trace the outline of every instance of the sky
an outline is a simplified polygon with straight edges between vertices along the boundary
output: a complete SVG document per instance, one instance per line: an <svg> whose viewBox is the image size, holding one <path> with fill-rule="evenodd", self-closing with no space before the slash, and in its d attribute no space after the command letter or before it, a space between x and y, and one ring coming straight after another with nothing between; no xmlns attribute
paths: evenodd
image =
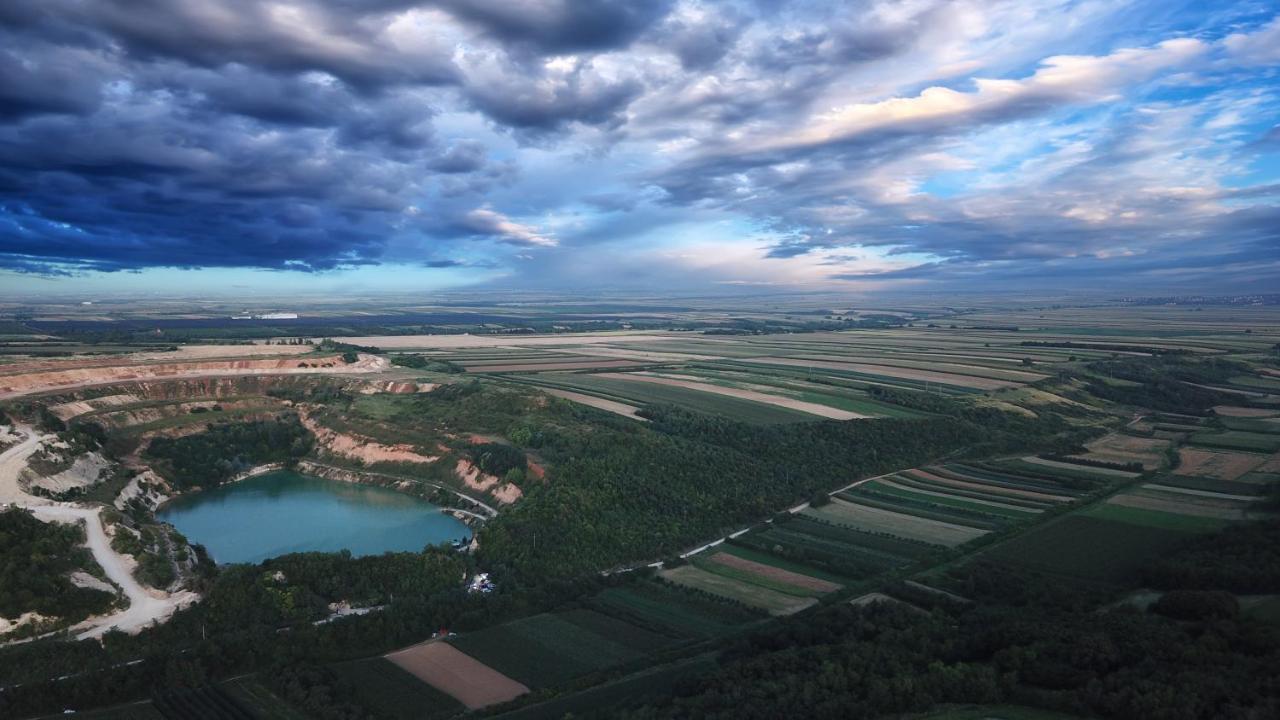
<svg viewBox="0 0 1280 720"><path fill-rule="evenodd" d="M775 0L5 0L0 3L0 288L20 294L60 293L504 289L673 293L791 289L863 292L1079 289L1125 292L1280 292L1280 3L1087 0L929 0L828 2Z"/></svg>

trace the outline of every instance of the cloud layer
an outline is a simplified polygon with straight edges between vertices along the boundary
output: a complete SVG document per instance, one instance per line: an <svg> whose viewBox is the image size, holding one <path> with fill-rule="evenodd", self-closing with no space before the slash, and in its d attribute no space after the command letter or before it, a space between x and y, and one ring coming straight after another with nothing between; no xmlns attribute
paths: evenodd
<svg viewBox="0 0 1280 720"><path fill-rule="evenodd" d="M1047 0L759 1L499 0L9 0L0 6L0 271L50 277L170 268L259 269L352 274L374 266L513 286L699 288L738 284L846 288L1114 287L1114 283L1177 289L1263 289L1280 285L1280 20L1256 4Z"/></svg>

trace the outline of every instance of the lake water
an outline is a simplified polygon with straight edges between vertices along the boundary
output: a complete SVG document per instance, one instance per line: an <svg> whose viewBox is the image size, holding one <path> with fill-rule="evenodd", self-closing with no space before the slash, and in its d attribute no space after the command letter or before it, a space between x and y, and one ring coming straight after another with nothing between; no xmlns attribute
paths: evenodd
<svg viewBox="0 0 1280 720"><path fill-rule="evenodd" d="M346 549L358 556L393 551L420 551L424 546L470 537L470 528L429 502L388 489L352 484L282 470L174 499L157 512L157 518L172 524L192 542L204 545L214 560L220 563L255 563L271 557L295 552L314 551L333 552Z"/></svg>

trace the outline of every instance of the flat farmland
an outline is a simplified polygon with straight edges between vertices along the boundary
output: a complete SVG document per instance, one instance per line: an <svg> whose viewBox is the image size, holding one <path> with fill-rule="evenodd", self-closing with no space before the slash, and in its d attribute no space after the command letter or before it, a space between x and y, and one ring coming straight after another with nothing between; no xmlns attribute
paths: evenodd
<svg viewBox="0 0 1280 720"><path fill-rule="evenodd" d="M986 530L934 519L921 517L846 501L837 498L822 507L805 509L802 514L811 516L823 521L846 525L865 532L882 533L949 547L957 546L986 534Z"/></svg>
<svg viewBox="0 0 1280 720"><path fill-rule="evenodd" d="M518 382L543 387L555 388L598 397L630 405L642 405L656 403L667 403L706 413L729 416L746 422L764 424L813 421L817 418L810 414L791 409L715 393L686 388L617 379L606 375L578 374L540 374L519 377Z"/></svg>
<svg viewBox="0 0 1280 720"><path fill-rule="evenodd" d="M450 640L453 646L498 671L529 686L539 687L555 685L585 674L634 660L666 643L667 639L624 622L588 611L572 611L564 613L544 614L524 618L459 636Z"/></svg>
<svg viewBox="0 0 1280 720"><path fill-rule="evenodd" d="M715 551L698 566L715 573L719 567L729 571L726 576L741 579L789 594L804 596L820 595L839 589L841 585L833 582L775 565L746 558L730 552Z"/></svg>
<svg viewBox="0 0 1280 720"><path fill-rule="evenodd" d="M790 358L752 357L751 362L776 365L851 371L868 375L905 379L920 382L938 383L971 390L995 390L1019 385L1013 381L997 380L929 370L897 367L889 365L823 360L809 360Z"/></svg>
<svg viewBox="0 0 1280 720"><path fill-rule="evenodd" d="M589 601L589 605L603 613L652 630L675 640L698 639L719 636L763 616L756 611L690 591L682 587L654 580L604 590Z"/></svg>
<svg viewBox="0 0 1280 720"><path fill-rule="evenodd" d="M638 408L637 406L611 400L604 398L571 391L554 388L543 388L543 391L551 395L567 400L635 419L645 421L645 419L637 415Z"/></svg>
<svg viewBox="0 0 1280 720"><path fill-rule="evenodd" d="M1172 471L1177 475L1200 476L1222 480L1233 481L1247 473L1256 469L1268 460L1267 456L1248 453L1210 451L1196 448L1183 447L1179 449L1179 466Z"/></svg>
<svg viewBox="0 0 1280 720"><path fill-rule="evenodd" d="M385 658L432 687L452 697L472 710L509 701L528 692L529 688L444 642L433 641L413 646L388 654Z"/></svg>
<svg viewBox="0 0 1280 720"><path fill-rule="evenodd" d="M449 717L462 711L465 707L457 699L433 687L399 665L385 658L375 657L335 665L334 669L355 688L361 700L377 713L378 717L393 720L413 720Z"/></svg>
<svg viewBox="0 0 1280 720"><path fill-rule="evenodd" d="M751 607L757 608L776 616L789 615L816 604L816 599L809 597L799 597L713 573L691 565L684 565L679 567L661 570L659 574L663 579L673 583L737 601Z"/></svg>
<svg viewBox="0 0 1280 720"><path fill-rule="evenodd" d="M1165 454L1171 445L1170 441L1166 439L1137 437L1120 433L1113 433L1085 444L1088 452L1080 458L1118 464L1139 463L1146 469L1158 468L1165 463Z"/></svg>
<svg viewBox="0 0 1280 720"><path fill-rule="evenodd" d="M984 553L984 558L1030 570L1104 584L1122 583L1132 580L1141 565L1184 543L1191 536L1183 530L1140 524L1104 517L1075 513L1050 521Z"/></svg>
<svg viewBox="0 0 1280 720"><path fill-rule="evenodd" d="M712 383L700 382L695 378L684 376L661 376L649 374L629 373L627 374L611 374L604 377L635 382L645 382L688 389L776 406L805 413L823 418L841 420L862 419L868 416L820 404L745 388L727 387Z"/></svg>

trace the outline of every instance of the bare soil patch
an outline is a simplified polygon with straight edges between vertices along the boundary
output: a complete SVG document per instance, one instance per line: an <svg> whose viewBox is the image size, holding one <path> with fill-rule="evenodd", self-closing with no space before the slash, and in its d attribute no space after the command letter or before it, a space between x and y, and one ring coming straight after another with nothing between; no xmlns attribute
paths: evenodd
<svg viewBox="0 0 1280 720"><path fill-rule="evenodd" d="M1164 463L1164 454L1170 444L1168 440L1156 438L1143 438L1117 433L1113 433L1085 444L1089 451L1085 458L1120 464L1135 462L1141 463L1143 467L1148 469L1158 467Z"/></svg>
<svg viewBox="0 0 1280 720"><path fill-rule="evenodd" d="M444 642L428 642L390 653L384 657L429 685L453 697L472 710L508 701L529 692L529 688L486 665Z"/></svg>
<svg viewBox="0 0 1280 720"><path fill-rule="evenodd" d="M337 355L331 356L177 362L86 367L55 366L48 369L0 376L0 399L53 390L58 390L128 381L231 375L295 374L350 374L380 372L389 368L389 362L382 357L361 354L355 363L346 363Z"/></svg>
<svg viewBox="0 0 1280 720"><path fill-rule="evenodd" d="M1234 480L1247 473L1256 469L1268 460L1266 456L1232 452L1219 452L1181 447L1179 451L1180 465L1173 471L1176 475L1209 477L1222 480Z"/></svg>
<svg viewBox="0 0 1280 720"><path fill-rule="evenodd" d="M712 555L709 559L715 563L740 570L788 585L820 592L831 592L840 588L838 584L825 580L760 563L723 552Z"/></svg>
<svg viewBox="0 0 1280 720"><path fill-rule="evenodd" d="M336 432L315 422L304 409L299 414L301 422L314 434L319 444L330 452L347 457L360 459L367 464L386 462L432 463L440 458L437 456L429 456L417 452L414 446L407 444L386 445L364 437Z"/></svg>

